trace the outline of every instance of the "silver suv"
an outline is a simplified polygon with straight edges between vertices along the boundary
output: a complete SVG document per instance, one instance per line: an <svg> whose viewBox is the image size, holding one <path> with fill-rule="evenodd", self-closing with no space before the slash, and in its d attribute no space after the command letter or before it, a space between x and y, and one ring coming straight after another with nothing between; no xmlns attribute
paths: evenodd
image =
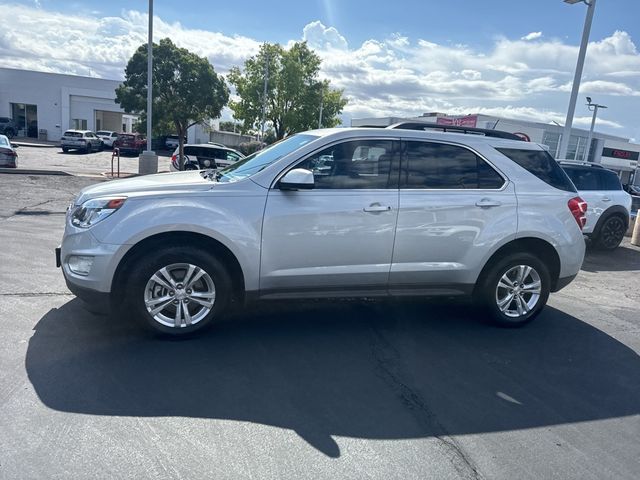
<svg viewBox="0 0 640 480"><path fill-rule="evenodd" d="M546 303L549 293L563 288L576 276L582 264L585 246L581 230L587 205L577 195L575 187L553 158L537 144L478 135L374 128L368 129L328 129L300 133L255 153L221 171L186 171L108 182L83 189L68 210L63 243L56 253L70 291L94 305L126 305L156 331L178 335L200 330L221 316L233 300L266 299L408 295L472 295L486 317L504 326L521 326L535 317Z"/></svg>
<svg viewBox="0 0 640 480"><path fill-rule="evenodd" d="M559 163L571 179L578 190L580 196L587 202L589 207L586 216L586 222L583 232L593 243L598 249L613 250L619 246L629 226L632 201L631 195L624 191L618 175L613 171L606 169L599 164L562 161Z"/></svg>

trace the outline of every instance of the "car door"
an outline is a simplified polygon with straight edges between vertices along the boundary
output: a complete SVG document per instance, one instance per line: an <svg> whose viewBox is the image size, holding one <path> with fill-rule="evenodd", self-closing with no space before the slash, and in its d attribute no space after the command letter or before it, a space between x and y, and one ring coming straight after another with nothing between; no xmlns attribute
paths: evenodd
<svg viewBox="0 0 640 480"><path fill-rule="evenodd" d="M600 170L599 168L590 166L563 166L565 171L571 179L576 187L581 198L587 203L586 222L583 229L583 233L592 233L594 228L603 212L611 205L611 198L607 196L607 192L602 192L600 184L601 182L598 174Z"/></svg>
<svg viewBox="0 0 640 480"><path fill-rule="evenodd" d="M473 284L481 267L496 243L517 233L517 207L514 186L493 166L473 150L461 145L424 141L403 141L400 182L399 209L393 258L390 276L391 293L400 293L437 287L451 288L452 293L458 293Z"/></svg>
<svg viewBox="0 0 640 480"><path fill-rule="evenodd" d="M387 139L363 139L338 142L311 155L291 168L306 168L314 173L315 187L310 190L282 191L274 184L268 194L263 223L260 287L263 295L281 292L314 292L331 291L332 295L349 294L358 289L364 289L371 294L387 292L389 270L391 262L398 207L397 171L398 141Z"/></svg>

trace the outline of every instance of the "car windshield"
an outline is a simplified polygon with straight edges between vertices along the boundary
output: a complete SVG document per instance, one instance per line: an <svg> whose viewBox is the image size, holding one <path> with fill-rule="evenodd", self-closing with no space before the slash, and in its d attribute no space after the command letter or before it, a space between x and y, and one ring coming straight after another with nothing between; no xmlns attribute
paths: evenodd
<svg viewBox="0 0 640 480"><path fill-rule="evenodd" d="M3 136L0 136L0 146L9 146L9 143L7 137Z"/></svg>
<svg viewBox="0 0 640 480"><path fill-rule="evenodd" d="M111 132L105 131L99 131L95 133L98 135L109 136Z"/></svg>
<svg viewBox="0 0 640 480"><path fill-rule="evenodd" d="M262 170L277 160L285 156L319 137L307 134L297 134L256 152L249 156L235 163L221 171L216 175L216 179L220 182L234 182L248 177Z"/></svg>

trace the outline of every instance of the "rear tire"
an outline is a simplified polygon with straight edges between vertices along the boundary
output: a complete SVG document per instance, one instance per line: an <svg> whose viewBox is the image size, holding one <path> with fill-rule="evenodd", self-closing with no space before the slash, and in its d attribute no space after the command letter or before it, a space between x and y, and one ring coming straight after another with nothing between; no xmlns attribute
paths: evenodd
<svg viewBox="0 0 640 480"><path fill-rule="evenodd" d="M621 216L617 215L610 215L603 223L598 232L598 235L593 240L594 244L598 249L605 250L614 250L619 246L623 239L626 232L625 223Z"/></svg>
<svg viewBox="0 0 640 480"><path fill-rule="evenodd" d="M222 316L230 302L232 292L230 276L224 264L205 250L194 247L169 247L147 255L139 260L135 266L130 280L125 291L130 292L132 306L136 314L146 326L157 333L170 336L181 336L190 335L205 329Z"/></svg>
<svg viewBox="0 0 640 480"><path fill-rule="evenodd" d="M69 151L69 149L65 147L62 147L63 154L64 153L68 153Z"/></svg>
<svg viewBox="0 0 640 480"><path fill-rule="evenodd" d="M540 312L547 302L550 290L551 280L548 267L535 256L528 253L512 253L498 260L482 275L474 295L474 300L491 322L502 327L520 327L532 321Z"/></svg>

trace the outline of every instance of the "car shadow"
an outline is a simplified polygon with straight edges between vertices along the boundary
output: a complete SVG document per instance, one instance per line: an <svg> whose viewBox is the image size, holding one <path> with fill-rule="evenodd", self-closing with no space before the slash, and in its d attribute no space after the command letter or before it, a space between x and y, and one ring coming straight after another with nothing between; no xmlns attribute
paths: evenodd
<svg viewBox="0 0 640 480"><path fill-rule="evenodd" d="M341 453L332 435L376 439L401 439L514 430L629 416L640 414L640 359L634 351L591 325L549 306L535 322L519 330L498 329L479 322L471 306L426 301L260 303L223 321L204 334L188 340L172 341L144 334L130 319L91 315L75 299L47 313L37 324L26 355L27 374L43 404L55 410L85 414L127 416L177 416L254 422L292 430L324 454L337 458Z"/></svg>
<svg viewBox="0 0 640 480"><path fill-rule="evenodd" d="M587 250L582 267L582 270L595 273L600 272L631 271L640 271L640 250L629 246L622 245L611 251L599 250L590 246Z"/></svg>

